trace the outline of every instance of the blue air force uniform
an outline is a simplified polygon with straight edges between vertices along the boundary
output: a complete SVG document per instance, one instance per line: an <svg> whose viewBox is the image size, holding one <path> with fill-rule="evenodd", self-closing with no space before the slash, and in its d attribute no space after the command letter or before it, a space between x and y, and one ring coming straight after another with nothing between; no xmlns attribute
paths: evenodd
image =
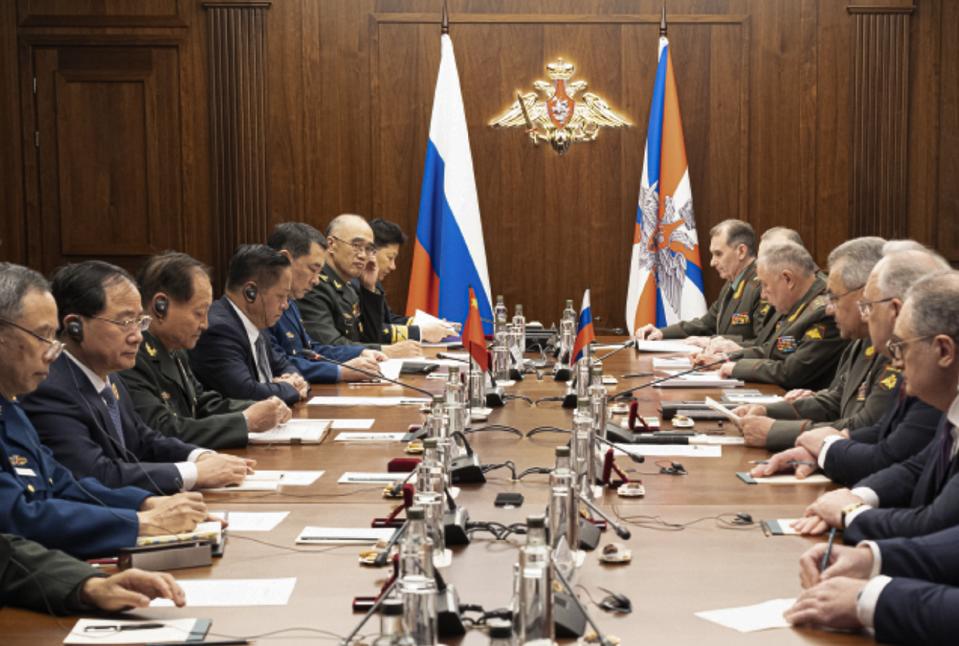
<svg viewBox="0 0 959 646"><path fill-rule="evenodd" d="M150 493L135 487L108 488L92 477L77 479L54 459L49 449L42 445L36 431L19 404L0 397L0 532L20 535L52 549L59 549L79 558L113 554L121 547L136 545L139 524L136 512Z"/></svg>
<svg viewBox="0 0 959 646"><path fill-rule="evenodd" d="M358 357L365 348L361 345L327 345L314 341L306 330L297 302L290 299L288 308L270 330L273 347L293 364L309 383L334 383L338 380L339 372L338 365L313 358L315 353L336 361L345 362Z"/></svg>

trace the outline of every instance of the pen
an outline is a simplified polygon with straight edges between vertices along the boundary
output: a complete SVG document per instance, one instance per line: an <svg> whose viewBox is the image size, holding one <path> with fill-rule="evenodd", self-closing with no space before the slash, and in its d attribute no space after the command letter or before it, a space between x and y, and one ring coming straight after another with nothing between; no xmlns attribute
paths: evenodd
<svg viewBox="0 0 959 646"><path fill-rule="evenodd" d="M820 573L822 573L827 567L829 563L837 531L835 527L830 530L826 551L824 553L820 563Z"/></svg>
<svg viewBox="0 0 959 646"><path fill-rule="evenodd" d="M140 624L125 624L95 625L87 626L83 629L87 632L104 632L125 631L159 629L164 628L166 624L160 623L144 623Z"/></svg>

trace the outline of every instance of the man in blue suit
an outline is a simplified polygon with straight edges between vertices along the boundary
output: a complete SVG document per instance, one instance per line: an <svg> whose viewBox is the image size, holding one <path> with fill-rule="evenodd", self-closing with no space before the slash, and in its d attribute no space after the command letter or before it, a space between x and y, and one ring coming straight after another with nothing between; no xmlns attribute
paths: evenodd
<svg viewBox="0 0 959 646"><path fill-rule="evenodd" d="M377 360L383 360L387 357L379 351L368 349L361 345L325 345L314 341L306 330L296 300L302 298L320 282L319 276L325 264L327 243L326 238L315 228L304 223L289 222L277 225L267 241L269 246L289 259L292 271L291 296L287 308L270 331L274 348L288 359L310 383L334 383L340 381L361 381L370 379L370 373L378 375ZM329 358L347 365L341 366L323 360L319 357Z"/></svg>
<svg viewBox="0 0 959 646"><path fill-rule="evenodd" d="M213 303L208 314L208 327L201 335L194 348L189 351L190 362L196 376L205 387L233 399L262 400L276 396L289 406L308 398L309 384L294 365L271 345L269 329L276 323L288 306L291 291L292 271L289 258L265 245L241 245L230 261L225 294Z"/></svg>
<svg viewBox="0 0 959 646"><path fill-rule="evenodd" d="M834 546L827 568L820 573L820 567L827 545L819 542L800 558L800 580L805 591L785 616L794 624L811 624L834 628L868 628L874 631L877 641L884 643L925 644L954 644L959 629L959 570L959 525L920 538L899 538L862 542L856 546Z"/></svg>
<svg viewBox="0 0 959 646"><path fill-rule="evenodd" d="M66 266L57 271L51 286L57 306L65 352L50 367L49 376L35 392L23 399L23 407L44 444L50 448L58 461L79 477L93 476L109 487L134 485L161 495L196 488L218 487L241 482L252 466L252 461L198 447L164 435L146 425L136 413L131 398L117 372L134 366L143 331L149 326L150 316L144 316L139 291L127 271L103 261L87 261Z"/></svg>
<svg viewBox="0 0 959 646"><path fill-rule="evenodd" d="M855 543L860 540L923 535L959 524L959 477L957 429L944 414L952 403L959 385L959 272L948 271L928 276L910 287L888 348L895 363L902 366L908 393L916 395L943 413L936 435L924 450L906 461L884 469L861 481L852 490L842 489L825 494L806 510L806 516L819 519L808 533L830 526L843 529L844 542Z"/></svg>
<svg viewBox="0 0 959 646"><path fill-rule="evenodd" d="M208 515L199 493L159 498L138 487L108 488L92 477L77 479L53 458L48 448L44 447L16 398L31 392L46 378L51 365L61 354L63 346L54 336L57 326L57 307L45 279L31 269L0 262L0 364L5 367L0 373L0 531L19 535L82 558L112 554L119 548L134 545L138 536L190 531Z"/></svg>

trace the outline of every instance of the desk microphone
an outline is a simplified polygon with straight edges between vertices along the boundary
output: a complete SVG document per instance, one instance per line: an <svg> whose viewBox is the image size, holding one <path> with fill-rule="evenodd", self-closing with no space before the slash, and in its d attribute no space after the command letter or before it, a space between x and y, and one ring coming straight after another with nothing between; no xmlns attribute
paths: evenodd
<svg viewBox="0 0 959 646"><path fill-rule="evenodd" d="M690 374L712 368L730 361L735 361L743 357L743 351L737 351L727 355L723 358L710 363L699 366L695 366L689 369L663 377L662 377L629 389L621 391L610 396L609 400L613 401L617 399L625 398L635 392L655 385L667 381Z"/></svg>
<svg viewBox="0 0 959 646"><path fill-rule="evenodd" d="M602 361L628 348L634 347L636 344L636 339L631 339L625 342L622 346L614 349L598 357L595 357L595 360Z"/></svg>
<svg viewBox="0 0 959 646"><path fill-rule="evenodd" d="M613 646L611 642L599 628L576 595L569 581L562 573L558 567L553 564L553 572L564 587L566 593L563 597L568 597L570 601L574 604L585 620L591 626L599 641L600 646ZM585 630L585 628L576 636L580 636ZM554 607L554 615L558 609ZM558 630L557 637L560 636Z"/></svg>
<svg viewBox="0 0 959 646"><path fill-rule="evenodd" d="M341 646L348 646L353 640L372 615L375 614L384 601L389 597L389 594L398 583L399 579L398 576L381 592L374 602L351 632L340 642Z"/></svg>
<svg viewBox="0 0 959 646"><path fill-rule="evenodd" d="M622 525L612 520L609 515L604 512L591 501L581 495L577 488L572 488L573 494L581 502L593 512L605 520L609 526L613 528L618 537L624 540L629 540L631 537L631 532Z"/></svg>

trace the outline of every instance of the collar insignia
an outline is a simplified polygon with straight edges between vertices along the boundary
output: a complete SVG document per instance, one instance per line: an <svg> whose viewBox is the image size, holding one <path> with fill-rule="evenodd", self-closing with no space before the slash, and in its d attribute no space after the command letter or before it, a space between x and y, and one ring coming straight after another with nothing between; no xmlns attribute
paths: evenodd
<svg viewBox="0 0 959 646"><path fill-rule="evenodd" d="M18 454L14 454L9 457L10 464L15 467L20 467L25 466L28 462L27 458Z"/></svg>
<svg viewBox="0 0 959 646"><path fill-rule="evenodd" d="M148 342L144 342L144 347L148 355L152 358L156 358L158 353L155 347L154 347Z"/></svg>

